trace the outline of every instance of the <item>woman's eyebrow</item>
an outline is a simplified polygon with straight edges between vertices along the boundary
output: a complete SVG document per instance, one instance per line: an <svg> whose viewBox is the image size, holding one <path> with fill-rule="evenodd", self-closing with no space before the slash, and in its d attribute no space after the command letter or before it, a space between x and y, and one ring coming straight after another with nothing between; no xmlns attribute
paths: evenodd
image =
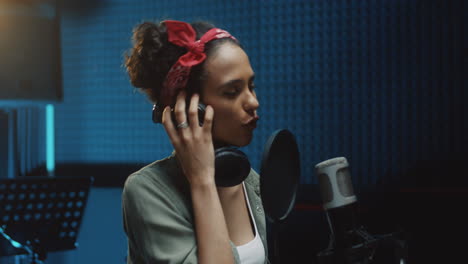
<svg viewBox="0 0 468 264"><path fill-rule="evenodd" d="M233 79L235 80L231 80L223 84L218 87L219 90L225 88L225 87L229 87L242 84L245 82L241 79Z"/></svg>
<svg viewBox="0 0 468 264"><path fill-rule="evenodd" d="M218 87L218 90L222 89L226 87L232 87L230 86L240 85L244 83L245 82L241 79L233 79L223 84ZM249 82L251 82L255 79L255 75L253 75L249 78Z"/></svg>

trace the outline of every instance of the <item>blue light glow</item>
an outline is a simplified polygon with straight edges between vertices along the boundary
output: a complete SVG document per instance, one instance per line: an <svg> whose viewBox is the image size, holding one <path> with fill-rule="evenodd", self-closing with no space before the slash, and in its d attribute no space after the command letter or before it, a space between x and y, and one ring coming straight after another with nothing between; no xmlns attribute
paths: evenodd
<svg viewBox="0 0 468 264"><path fill-rule="evenodd" d="M54 138L55 140L54 129L54 106L51 104L47 104L46 107L46 167L49 174L53 173L53 172L55 168L55 143Z"/></svg>

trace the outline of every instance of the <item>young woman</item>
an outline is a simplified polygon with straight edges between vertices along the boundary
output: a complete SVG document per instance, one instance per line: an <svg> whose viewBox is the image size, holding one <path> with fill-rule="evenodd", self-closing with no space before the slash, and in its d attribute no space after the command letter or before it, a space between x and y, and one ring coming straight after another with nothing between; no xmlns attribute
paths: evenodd
<svg viewBox="0 0 468 264"><path fill-rule="evenodd" d="M257 111L259 105L254 88L254 73L248 57L237 40L227 32L204 22L190 24L179 21L163 21L157 24L146 22L136 27L133 37L134 45L126 58L126 67L133 85L143 90L162 112L162 123L175 150L171 156L153 163L134 173L127 179L122 196L123 206L124 226L128 239L128 263L267 263L267 249L265 223L265 216L259 194L259 176L252 170L244 181L232 187L216 187L215 182L215 149L224 146L244 146L250 143L258 118ZM206 106L203 123L199 123L197 107L200 101Z"/></svg>

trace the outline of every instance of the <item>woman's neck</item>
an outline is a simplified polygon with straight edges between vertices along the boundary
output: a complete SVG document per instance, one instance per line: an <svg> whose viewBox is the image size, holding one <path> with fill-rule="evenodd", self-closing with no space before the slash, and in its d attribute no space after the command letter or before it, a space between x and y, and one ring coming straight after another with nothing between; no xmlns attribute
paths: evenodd
<svg viewBox="0 0 468 264"><path fill-rule="evenodd" d="M213 143L215 150L223 147L227 147L231 145L228 144L220 141L214 141Z"/></svg>

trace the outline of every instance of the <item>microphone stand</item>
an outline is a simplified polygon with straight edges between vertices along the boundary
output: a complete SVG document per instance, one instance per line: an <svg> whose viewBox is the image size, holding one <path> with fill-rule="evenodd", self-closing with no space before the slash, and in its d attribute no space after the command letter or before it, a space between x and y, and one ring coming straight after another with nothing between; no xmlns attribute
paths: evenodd
<svg viewBox="0 0 468 264"><path fill-rule="evenodd" d="M381 235L372 235L366 231L364 227L362 226L349 232L349 236L354 238L353 239L356 243L347 247L342 247L336 246L334 235L331 232L328 248L322 251L317 254L319 264L361 264L382 263L380 262L376 262L376 253L379 248L390 247L393 251L393 258L386 257L387 263L403 264L406 263L407 257L407 245L405 241L397 238L397 233L393 233Z"/></svg>
<svg viewBox="0 0 468 264"><path fill-rule="evenodd" d="M273 252L274 252L272 264L280 264L281 260L280 259L280 254L279 250L280 246L279 247L280 241L280 226L281 222L279 221L274 221L272 226L273 244Z"/></svg>

